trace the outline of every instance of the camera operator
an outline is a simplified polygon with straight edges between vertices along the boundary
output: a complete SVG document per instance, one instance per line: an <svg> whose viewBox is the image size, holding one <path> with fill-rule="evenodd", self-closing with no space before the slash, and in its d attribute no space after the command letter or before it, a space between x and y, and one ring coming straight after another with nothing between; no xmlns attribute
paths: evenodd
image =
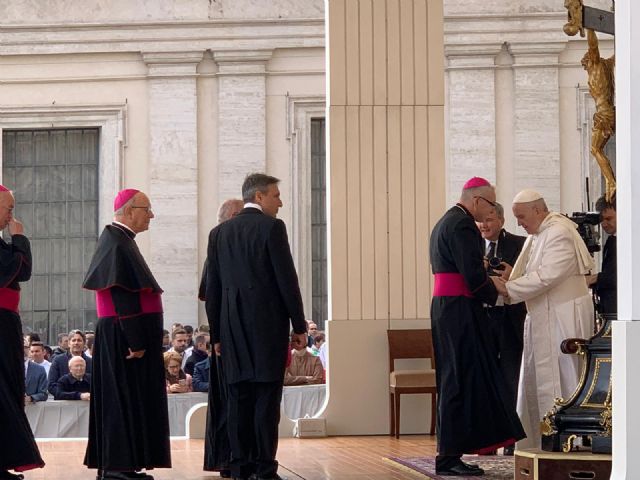
<svg viewBox="0 0 640 480"><path fill-rule="evenodd" d="M603 249L602 271L599 274L586 276L587 285L596 293L599 299L598 307L598 311L603 314L617 314L617 261L616 236L617 222L615 198L609 203L603 195L596 203L596 209L600 215L601 225L604 231L609 235Z"/></svg>
<svg viewBox="0 0 640 480"><path fill-rule="evenodd" d="M511 403L509 407L515 411L516 407L519 376L523 345L523 338L524 322L527 310L524 302L513 305L504 305L501 297L495 307L489 306L485 307L489 321L486 332L495 349L495 353L509 389ZM522 249L526 237L511 234L504 229L504 210L501 204L496 203L495 210L485 218L484 222L477 222L478 227L485 242L485 263L489 275L508 275ZM512 454L514 446L507 446L504 454Z"/></svg>

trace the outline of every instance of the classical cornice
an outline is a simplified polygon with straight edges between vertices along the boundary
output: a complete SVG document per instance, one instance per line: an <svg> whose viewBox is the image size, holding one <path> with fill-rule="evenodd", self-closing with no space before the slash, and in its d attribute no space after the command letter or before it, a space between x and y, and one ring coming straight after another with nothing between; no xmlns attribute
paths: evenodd
<svg viewBox="0 0 640 480"><path fill-rule="evenodd" d="M215 20L203 22L159 22L139 23L23 25L0 25L0 42L2 55L19 55L159 51L218 50L236 49L239 41L248 49L279 48L324 47L325 41L324 20L320 19L244 20Z"/></svg>

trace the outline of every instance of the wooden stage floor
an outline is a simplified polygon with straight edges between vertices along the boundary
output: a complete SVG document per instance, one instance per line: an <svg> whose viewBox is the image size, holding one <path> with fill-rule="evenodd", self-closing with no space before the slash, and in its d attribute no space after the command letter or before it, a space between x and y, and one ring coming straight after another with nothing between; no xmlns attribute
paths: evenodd
<svg viewBox="0 0 640 480"><path fill-rule="evenodd" d="M406 435L398 439L387 436L333 437L318 439L280 439L278 458L280 465L279 474L293 480L392 480L417 479L416 475L396 468L382 459L387 456L412 456L435 455L436 441L435 436L417 435ZM39 441L38 446L47 465L43 469L25 472L25 480L95 480L95 470L89 470L82 465L86 441ZM156 480L199 480L219 478L217 474L202 471L203 452L204 440L171 440L173 469L161 469L151 472Z"/></svg>

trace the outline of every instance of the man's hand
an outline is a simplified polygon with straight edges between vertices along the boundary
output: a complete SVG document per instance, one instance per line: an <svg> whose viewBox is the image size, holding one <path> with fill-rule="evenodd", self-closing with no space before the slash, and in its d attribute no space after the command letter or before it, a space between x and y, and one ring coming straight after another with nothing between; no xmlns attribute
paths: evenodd
<svg viewBox="0 0 640 480"><path fill-rule="evenodd" d="M217 356L221 356L221 343L219 342L214 344L214 351L216 355Z"/></svg>
<svg viewBox="0 0 640 480"><path fill-rule="evenodd" d="M89 401L90 399L90 393L86 392L85 393L81 393L80 398L80 400Z"/></svg>
<svg viewBox="0 0 640 480"><path fill-rule="evenodd" d="M20 235L24 234L24 228L22 223L16 219L12 217L8 224L9 233L12 235L20 234Z"/></svg>
<svg viewBox="0 0 640 480"><path fill-rule="evenodd" d="M500 273L500 277L506 282L509 278L513 269L513 267L507 263L505 262L501 262L500 264L503 268L503 269Z"/></svg>
<svg viewBox="0 0 640 480"><path fill-rule="evenodd" d="M31 396L25 395L24 400L25 405L32 403L33 403Z"/></svg>
<svg viewBox="0 0 640 480"><path fill-rule="evenodd" d="M597 281L598 276L597 274L593 274L591 275L585 275L585 280L588 287L590 287L594 285Z"/></svg>
<svg viewBox="0 0 640 480"><path fill-rule="evenodd" d="M144 356L145 352L145 350L133 351L129 348L129 355L126 356L126 359L142 358Z"/></svg>
<svg viewBox="0 0 640 480"><path fill-rule="evenodd" d="M308 337L306 333L293 333L292 336L291 341L291 345L298 350L303 348L307 346L307 339Z"/></svg>
<svg viewBox="0 0 640 480"><path fill-rule="evenodd" d="M491 281L493 282L496 289L501 296L508 297L508 293L505 280L501 277L495 276L490 276Z"/></svg>

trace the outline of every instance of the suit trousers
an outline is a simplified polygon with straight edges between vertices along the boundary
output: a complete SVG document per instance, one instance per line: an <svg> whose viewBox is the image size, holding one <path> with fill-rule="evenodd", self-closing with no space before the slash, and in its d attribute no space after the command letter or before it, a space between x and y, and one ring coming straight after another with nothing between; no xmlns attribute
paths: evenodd
<svg viewBox="0 0 640 480"><path fill-rule="evenodd" d="M246 478L254 473L259 477L270 478L277 473L278 463L275 459L278 443L278 427L280 419L280 407L283 390L283 380L275 382L251 382L247 381L228 384L228 432L231 451L230 471L234 477Z"/></svg>

